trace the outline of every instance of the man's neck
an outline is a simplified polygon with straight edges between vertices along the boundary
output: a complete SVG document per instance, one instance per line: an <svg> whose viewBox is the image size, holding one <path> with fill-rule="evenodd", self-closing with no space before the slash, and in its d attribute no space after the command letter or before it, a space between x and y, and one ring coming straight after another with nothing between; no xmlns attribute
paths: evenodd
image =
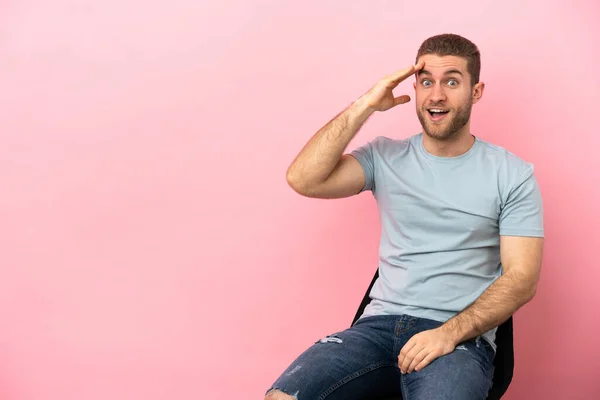
<svg viewBox="0 0 600 400"><path fill-rule="evenodd" d="M462 130L451 138L447 140L441 140L433 138L424 133L423 136L423 144L427 152L438 157L457 157L469 151L475 142L475 138L469 131L469 129Z"/></svg>

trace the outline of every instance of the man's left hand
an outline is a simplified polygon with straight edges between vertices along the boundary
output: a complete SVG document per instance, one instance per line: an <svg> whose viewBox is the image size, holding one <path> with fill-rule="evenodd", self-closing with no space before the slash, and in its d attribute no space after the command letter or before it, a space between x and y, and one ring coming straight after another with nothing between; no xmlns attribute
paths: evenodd
<svg viewBox="0 0 600 400"><path fill-rule="evenodd" d="M401 350L398 359L398 364L400 369L403 374L421 370L436 359L442 356L449 354L454 351L457 344L450 334L438 328L421 332L412 337Z"/></svg>

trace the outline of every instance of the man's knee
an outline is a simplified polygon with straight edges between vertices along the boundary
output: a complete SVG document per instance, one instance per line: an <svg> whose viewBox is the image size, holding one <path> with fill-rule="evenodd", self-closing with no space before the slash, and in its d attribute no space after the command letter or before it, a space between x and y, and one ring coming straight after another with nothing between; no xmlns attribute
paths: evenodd
<svg viewBox="0 0 600 400"><path fill-rule="evenodd" d="M293 396L284 393L276 389L273 389L266 394L265 400L297 400L297 398Z"/></svg>

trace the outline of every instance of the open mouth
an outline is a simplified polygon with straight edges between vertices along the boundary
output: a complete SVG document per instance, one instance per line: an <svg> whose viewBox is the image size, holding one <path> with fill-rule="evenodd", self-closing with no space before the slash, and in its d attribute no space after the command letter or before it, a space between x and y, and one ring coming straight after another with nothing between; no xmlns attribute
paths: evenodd
<svg viewBox="0 0 600 400"><path fill-rule="evenodd" d="M445 118L445 117L449 112L449 110L446 110L438 108L431 108L427 110L430 116L430 119L434 121L439 121Z"/></svg>

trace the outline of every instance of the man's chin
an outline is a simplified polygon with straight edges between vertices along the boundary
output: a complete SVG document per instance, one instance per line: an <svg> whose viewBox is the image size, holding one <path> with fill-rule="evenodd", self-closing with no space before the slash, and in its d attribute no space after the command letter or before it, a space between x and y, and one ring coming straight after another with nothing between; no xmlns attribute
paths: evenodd
<svg viewBox="0 0 600 400"><path fill-rule="evenodd" d="M424 133L428 136L434 139L441 140L446 140L452 137L452 133L447 130L449 129L439 129L439 127L434 127L432 130L432 127L428 126L424 126L423 129Z"/></svg>

